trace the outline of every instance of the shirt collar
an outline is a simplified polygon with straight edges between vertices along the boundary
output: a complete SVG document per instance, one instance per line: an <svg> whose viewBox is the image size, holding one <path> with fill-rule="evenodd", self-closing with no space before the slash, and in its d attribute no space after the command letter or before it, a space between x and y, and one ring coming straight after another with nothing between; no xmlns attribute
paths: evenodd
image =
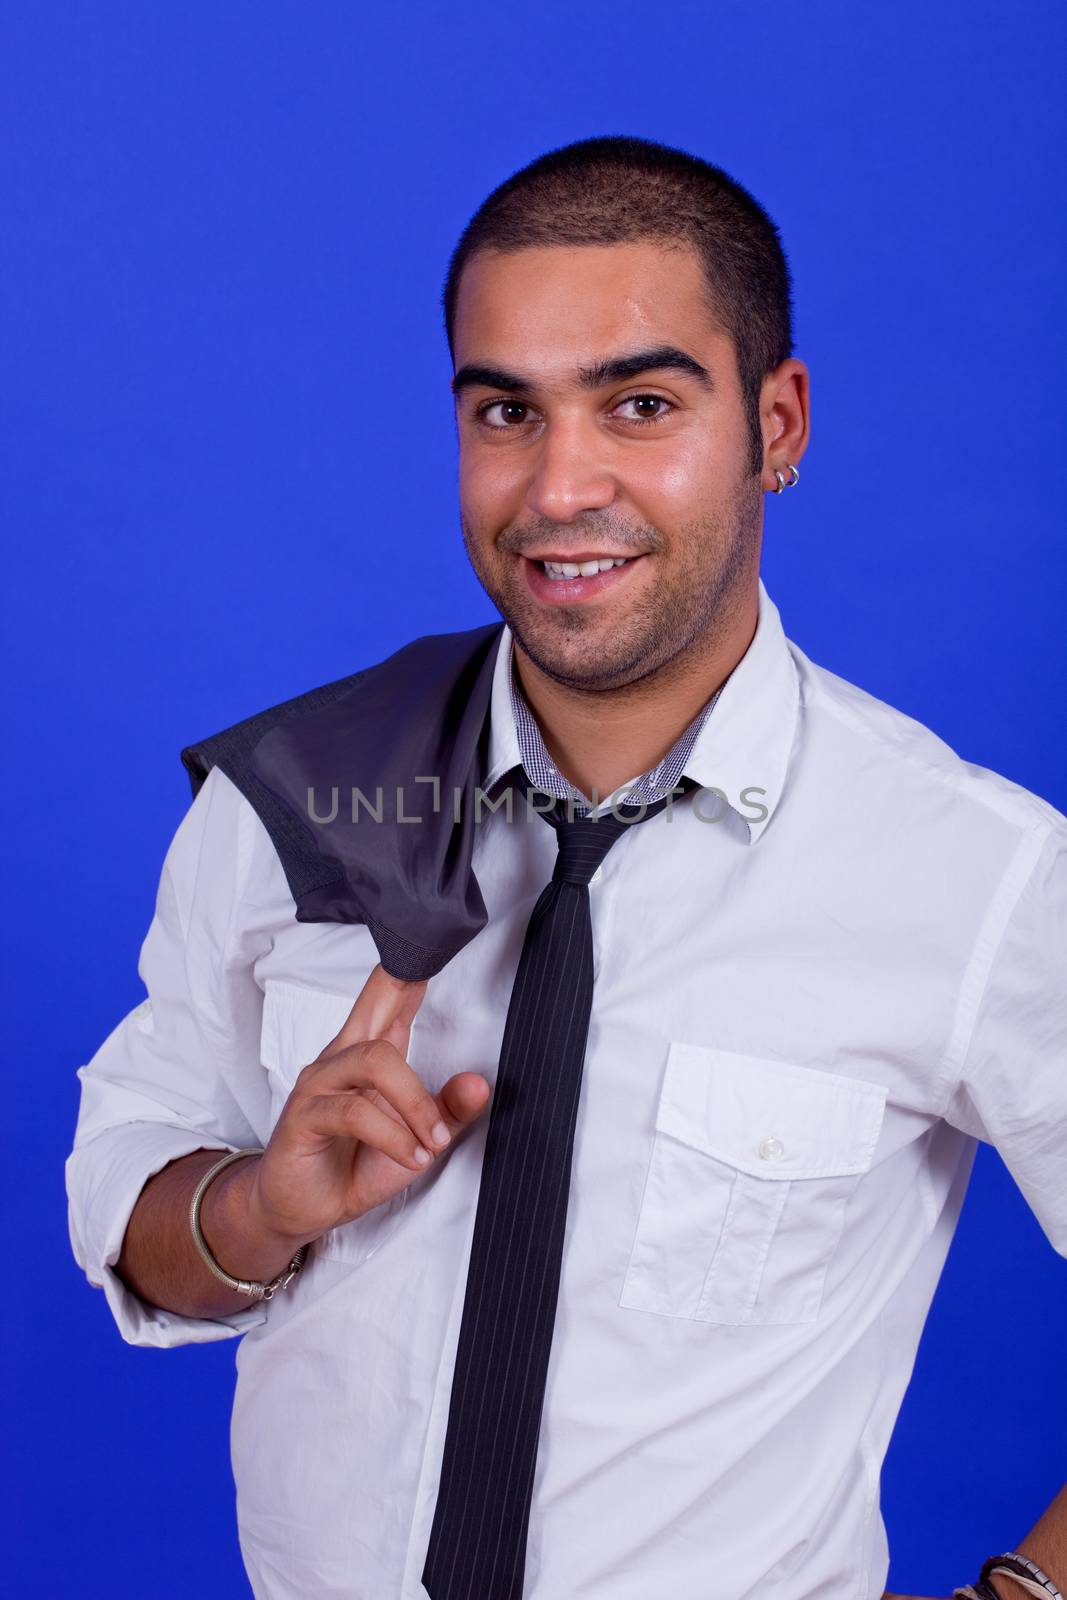
<svg viewBox="0 0 1067 1600"><path fill-rule="evenodd" d="M752 642L719 691L712 712L705 719L684 767L684 774L704 788L717 791L747 825L750 843L760 837L782 797L799 710L799 681L778 610L760 578L758 585L758 619ZM514 636L504 623L497 652L491 692L488 767L482 786L487 792L522 760L510 691Z"/></svg>
<svg viewBox="0 0 1067 1600"><path fill-rule="evenodd" d="M522 758L511 701L509 682L512 667L513 637L510 629L505 622L502 629L495 662L490 699L490 718L488 764L482 783L483 790L490 792L498 781L514 767L521 765Z"/></svg>
<svg viewBox="0 0 1067 1600"><path fill-rule="evenodd" d="M752 642L723 685L712 715L707 719L695 743L684 771L705 789L718 789L747 825L751 843L761 836L783 796L799 713L799 678L778 611L760 578L758 588L758 620Z"/></svg>
<svg viewBox="0 0 1067 1600"><path fill-rule="evenodd" d="M685 771L687 762L703 722L714 707L718 691L701 708L658 764L644 773L631 775L610 795L599 799L592 810L602 811L612 804L651 804L677 788ZM508 677L511 710L524 769L532 784L544 792L566 799L575 797L579 793L559 771L549 753L537 722L514 672L514 652L512 648L512 671ZM583 814L591 810L582 794L578 799Z"/></svg>

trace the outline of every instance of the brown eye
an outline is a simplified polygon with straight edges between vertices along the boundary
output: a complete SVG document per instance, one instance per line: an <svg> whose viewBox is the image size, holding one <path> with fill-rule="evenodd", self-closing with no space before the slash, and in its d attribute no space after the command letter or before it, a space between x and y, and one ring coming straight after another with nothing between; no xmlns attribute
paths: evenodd
<svg viewBox="0 0 1067 1600"><path fill-rule="evenodd" d="M479 419L491 427L502 428L522 423L527 420L529 407L519 401L494 401L479 412Z"/></svg>
<svg viewBox="0 0 1067 1600"><path fill-rule="evenodd" d="M620 403L619 409L623 414L623 420L643 422L655 422L666 416L673 407L671 403L662 397L649 394L632 396ZM630 408L630 415L625 415L626 408Z"/></svg>

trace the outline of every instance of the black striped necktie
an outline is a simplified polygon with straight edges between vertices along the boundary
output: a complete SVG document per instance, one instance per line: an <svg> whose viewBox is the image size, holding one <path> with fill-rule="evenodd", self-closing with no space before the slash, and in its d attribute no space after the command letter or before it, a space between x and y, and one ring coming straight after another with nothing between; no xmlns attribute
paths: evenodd
<svg viewBox="0 0 1067 1600"><path fill-rule="evenodd" d="M573 1145L593 991L593 958L588 882L616 839L632 824L650 819L668 804L668 796L643 807L620 806L597 817L574 816L570 803L560 800L544 817L557 830L558 852L552 879L537 900L530 918L511 994L486 1142L437 1499L422 1581L431 1600L522 1600L530 1504L561 1270Z"/></svg>

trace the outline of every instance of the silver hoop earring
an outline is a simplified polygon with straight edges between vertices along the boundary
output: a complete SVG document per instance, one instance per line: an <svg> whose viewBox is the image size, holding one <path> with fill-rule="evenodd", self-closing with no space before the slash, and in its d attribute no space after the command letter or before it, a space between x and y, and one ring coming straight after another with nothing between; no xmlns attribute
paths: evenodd
<svg viewBox="0 0 1067 1600"><path fill-rule="evenodd" d="M791 476L785 487L794 487L799 481L799 470L794 464L786 462L786 466Z"/></svg>
<svg viewBox="0 0 1067 1600"><path fill-rule="evenodd" d="M776 479L777 485L773 492L777 494L781 494L786 486L785 477L779 469L774 469L774 475Z"/></svg>

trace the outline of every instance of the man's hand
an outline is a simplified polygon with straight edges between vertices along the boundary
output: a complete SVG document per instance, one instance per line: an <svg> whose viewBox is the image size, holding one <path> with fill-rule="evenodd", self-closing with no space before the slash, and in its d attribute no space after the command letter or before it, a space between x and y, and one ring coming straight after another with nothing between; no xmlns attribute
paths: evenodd
<svg viewBox="0 0 1067 1600"><path fill-rule="evenodd" d="M310 1241L392 1198L428 1168L433 1156L482 1113L491 1094L487 1080L474 1072L460 1072L447 1081L437 1096L431 1095L405 1059L412 1023L425 994L427 983L405 983L391 977L379 965L374 968L340 1032L298 1076L256 1168L249 1195L249 1212L264 1232L297 1244ZM421 1163L415 1156L421 1146L430 1155Z"/></svg>

